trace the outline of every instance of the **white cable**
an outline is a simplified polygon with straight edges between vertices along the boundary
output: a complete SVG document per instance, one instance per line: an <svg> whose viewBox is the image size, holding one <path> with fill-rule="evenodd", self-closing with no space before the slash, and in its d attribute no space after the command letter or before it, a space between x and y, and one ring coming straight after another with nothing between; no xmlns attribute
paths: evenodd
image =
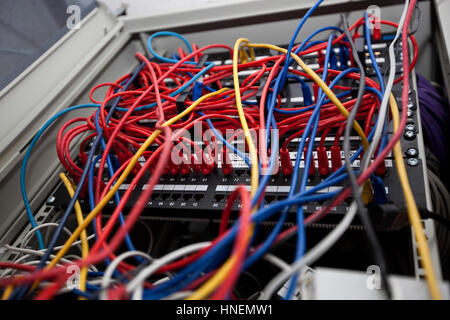
<svg viewBox="0 0 450 320"><path fill-rule="evenodd" d="M29 255L42 256L46 253L44 251L28 249L10 246L11 245L5 245L4 248L9 251L14 252L27 254ZM74 262L65 258L61 258L61 261L67 263L71 264ZM51 258L53 258L56 256L54 255L50 255Z"/></svg>
<svg viewBox="0 0 450 320"><path fill-rule="evenodd" d="M18 263L19 263L23 257L28 257L31 255L38 256L42 256L45 254L45 250L36 250L23 248L15 247L9 245L5 245L4 248L9 251L14 252L27 254L25 256L21 257L15 261L13 262ZM69 264L73 264L73 260L81 260L81 257L74 255L69 255L64 258L61 258L61 261L66 263ZM98 269L93 265L89 265L88 270L98 272ZM51 259L55 257L55 255L50 255ZM74 258L71 260L68 258L70 257ZM0 277L4 277L5 273L4 274Z"/></svg>
<svg viewBox="0 0 450 320"><path fill-rule="evenodd" d="M272 254L268 253L263 256L264 261L265 260L271 263L277 267L282 270L288 270L290 267L290 265L286 262L280 258Z"/></svg>
<svg viewBox="0 0 450 320"><path fill-rule="evenodd" d="M24 241L23 241L21 245L22 249L28 242L29 240L28 238L26 242L25 239L31 235L33 235L35 231L40 229L44 227L52 226L56 226L59 224L57 223L45 223L40 225L35 228L31 229L24 237ZM81 244L81 240L76 240L78 241L73 242L71 246L71 247L80 245ZM92 234L87 237L87 240L90 240L94 238L96 234ZM63 246L54 247L53 251L61 249ZM40 251L44 251L48 249L42 249L44 250L40 250Z"/></svg>
<svg viewBox="0 0 450 320"><path fill-rule="evenodd" d="M62 294L65 293L70 292L73 290L67 287L62 287L58 292L58 294ZM98 279L89 281L87 282L91 285L100 285L103 279ZM115 283L116 282L114 279L107 285L109 286ZM40 284L44 287L49 286L46 284ZM49 285L51 285L50 283Z"/></svg>
<svg viewBox="0 0 450 320"><path fill-rule="evenodd" d="M20 271L17 269L12 268L8 268L4 270L4 271L0 277L0 278L4 278L5 277L12 271L12 272L11 276L15 275L17 271ZM26 260L28 258L32 256L30 254L26 254L16 259L18 260L12 261L15 263L21 263L22 260Z"/></svg>
<svg viewBox="0 0 450 320"><path fill-rule="evenodd" d="M143 293L142 283L151 275L156 271L168 263L173 261L209 246L211 242L203 242L191 244L171 252L164 256L153 261L151 265L142 270L138 275L130 281L126 287L126 291L129 293L133 292L132 296L134 300L138 300L142 299L142 291Z"/></svg>
<svg viewBox="0 0 450 320"><path fill-rule="evenodd" d="M347 229L357 213L357 207L356 202L352 202L351 206L339 224L324 238L313 248L306 253L300 260L289 266L289 268L281 272L270 281L266 286L258 299L261 300L270 299L273 293L294 274L300 271L301 268L308 264L311 264L321 257L328 249L332 247Z"/></svg>
<svg viewBox="0 0 450 320"><path fill-rule="evenodd" d="M73 263L76 261L82 260L82 258L81 256L73 255L66 255L65 258ZM89 265L88 267L88 271L93 272L98 272L98 270L95 265Z"/></svg>
<svg viewBox="0 0 450 320"><path fill-rule="evenodd" d="M185 299L194 293L193 291L179 291L181 292L176 292L162 299L163 300L183 300Z"/></svg>
<svg viewBox="0 0 450 320"><path fill-rule="evenodd" d="M21 247L24 248L36 233L34 232L42 228L49 227L57 227L60 225L57 223L43 223L32 229L25 235L22 242ZM72 234L72 232L68 229L65 227L63 227L63 229L69 236L69 238ZM77 245L78 249L79 247L80 252L82 251L81 246Z"/></svg>
<svg viewBox="0 0 450 320"><path fill-rule="evenodd" d="M165 282L170 280L172 278L168 276L166 277L165 277L154 282L153 285L157 286Z"/></svg>
<svg viewBox="0 0 450 320"><path fill-rule="evenodd" d="M118 256L110 263L105 272L101 283L100 299L103 300L107 300L107 289L114 271L121 262L126 259L133 256L140 256L145 258L150 261L152 261L152 258L147 254L143 252L139 251L130 251L123 253Z"/></svg>

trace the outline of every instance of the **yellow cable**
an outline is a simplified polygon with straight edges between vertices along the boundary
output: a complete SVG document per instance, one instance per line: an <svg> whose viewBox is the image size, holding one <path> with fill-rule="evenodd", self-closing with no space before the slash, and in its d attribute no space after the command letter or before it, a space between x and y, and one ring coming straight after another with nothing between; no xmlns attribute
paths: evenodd
<svg viewBox="0 0 450 320"><path fill-rule="evenodd" d="M235 91L236 104L240 119L249 148L252 166L251 177L251 191L253 196L258 186L258 178L259 178L257 166L252 164L258 161L256 150L248 128L241 102L238 74L238 54L241 43L251 48L262 47L267 48L286 53L287 50L273 45L265 44L251 44L246 38L241 38L236 41L234 48L233 63L233 76ZM213 276L193 294L188 298L189 300L202 299L207 298L210 293L222 283L228 274L229 270L233 267L235 260L235 256L231 256ZM296 61L311 77L323 90L325 93L336 106L341 113L348 119L349 113L348 111L334 94L316 73L311 69L295 54L291 52L291 55ZM354 127L356 131L361 137L364 149L365 151L368 146L368 141L362 129L356 121L354 121ZM253 229L249 231L251 233Z"/></svg>
<svg viewBox="0 0 450 320"><path fill-rule="evenodd" d="M87 238L86 230L83 230L80 235L81 244L82 250L82 257L84 258L88 256L89 252L89 246ZM64 184L70 196L73 197L74 193L74 189L73 184L67 177L64 173L60 173L60 177ZM88 270L86 266L81 269L80 274L80 290L84 292L86 291L86 283ZM84 218L82 212L81 207L78 201L77 201L74 207L78 224L82 224ZM12 292L15 286L10 285L6 287L6 288L2 296L2 300L7 300ZM80 297L79 300L85 300L85 297Z"/></svg>
<svg viewBox="0 0 450 320"><path fill-rule="evenodd" d="M82 258L86 258L89 254L89 247L86 230L83 230L80 235L81 244L82 250ZM72 182L70 181L64 173L60 173L59 175L65 186L71 198L72 198L74 194L74 190ZM86 283L88 270L87 266L83 266L80 272L80 290L84 292L86 291ZM82 224L84 220L83 215L79 201L76 201L74 208L75 209L76 217L79 226ZM85 300L85 298L81 297L80 300Z"/></svg>
<svg viewBox="0 0 450 320"><path fill-rule="evenodd" d="M232 255L220 268L212 277L195 292L185 300L196 300L205 299L221 284L223 279L226 278L229 273L235 264L236 256Z"/></svg>
<svg viewBox="0 0 450 320"><path fill-rule="evenodd" d="M12 293L14 289L14 286L13 285L9 285L6 287L1 299L3 300L7 300Z"/></svg>
<svg viewBox="0 0 450 320"><path fill-rule="evenodd" d="M238 72L238 58L239 48L242 42L248 44L248 40L244 38L239 38L236 42L234 46L233 59L233 78L235 94L236 106L241 124L244 132L245 137L249 150L251 165L251 197L255 194L258 188L259 179L258 156L257 151L246 120L245 115L242 104L240 90Z"/></svg>
<svg viewBox="0 0 450 320"><path fill-rule="evenodd" d="M312 79L316 83L321 87L324 92L328 97L336 106L341 113L348 119L349 114L348 110L347 110L336 96L323 81L315 72L304 63L300 57L295 54L296 53L291 52L291 56L297 63ZM246 45L250 47L259 48L266 48L281 52L285 54L288 53L286 49L274 45L266 44L262 44L248 43L247 41ZM355 120L353 124L354 129L361 138L364 150L368 149L368 142L366 136L364 132L357 121Z"/></svg>
<svg viewBox="0 0 450 320"><path fill-rule="evenodd" d="M239 117L244 133L246 141L248 145L251 163L251 197L255 194L258 188L259 180L258 154L247 123L241 100L240 87L238 75L238 54L241 52L247 53L243 49L240 50L241 43L249 44L248 40L244 38L240 38L235 42L233 54L233 76L235 95L236 105ZM222 283L235 264L236 260L236 255L231 255L213 276L200 287L190 296L189 295L188 300L197 300L206 298ZM253 234L253 225L251 225L247 233L248 238ZM251 47L250 51L252 56L254 55L254 51ZM257 207L253 208L253 212L256 212Z"/></svg>
<svg viewBox="0 0 450 320"><path fill-rule="evenodd" d="M404 162L400 140L395 145L393 149L396 167L406 204L408 214L411 225L412 225L422 265L425 270L425 275L432 299L442 299L441 293L439 287L437 278L432 261L429 247L423 230L421 218L410 186ZM398 130L399 122L399 115L397 103L392 93L390 96L390 107L393 119L393 125L394 131Z"/></svg>

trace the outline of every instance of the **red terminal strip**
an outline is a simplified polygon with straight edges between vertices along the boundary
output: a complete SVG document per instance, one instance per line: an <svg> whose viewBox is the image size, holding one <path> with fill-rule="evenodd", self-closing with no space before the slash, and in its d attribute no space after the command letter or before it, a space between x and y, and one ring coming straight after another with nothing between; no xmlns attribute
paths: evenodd
<svg viewBox="0 0 450 320"><path fill-rule="evenodd" d="M384 160L383 162L379 163L381 164L376 168L375 173L376 175L380 177L384 177L386 174L387 171Z"/></svg>
<svg viewBox="0 0 450 320"><path fill-rule="evenodd" d="M325 176L328 175L330 169L329 166L328 160L327 151L326 147L319 147L321 146L317 147L318 163L318 169L319 173L321 176Z"/></svg>
<svg viewBox="0 0 450 320"><path fill-rule="evenodd" d="M192 154L191 157L191 166L194 172L198 174L201 174L202 172L202 165L196 162L198 161L195 158L194 154ZM197 158L201 160L201 153L197 153ZM200 158L198 158L199 156Z"/></svg>
<svg viewBox="0 0 450 320"><path fill-rule="evenodd" d="M318 101L318 95L319 89L319 85L315 83L313 83L313 91L315 99L315 101Z"/></svg>
<svg viewBox="0 0 450 320"><path fill-rule="evenodd" d="M185 175L189 174L191 170L190 166L191 165L187 163L183 161L183 162L180 166L180 173L181 175Z"/></svg>
<svg viewBox="0 0 450 320"><path fill-rule="evenodd" d="M175 175L178 174L180 167L180 165L174 163L171 156L169 158L168 164L169 172L171 175ZM181 157L182 157L182 153L180 150L179 155Z"/></svg>
<svg viewBox="0 0 450 320"><path fill-rule="evenodd" d="M339 169L342 165L342 163L341 150L339 146L333 145L331 148L331 157L332 171L333 173Z"/></svg>
<svg viewBox="0 0 450 320"><path fill-rule="evenodd" d="M293 171L293 167L292 162L290 158L289 150L286 148L282 148L280 151L280 158L282 170L284 175L287 176L291 175Z"/></svg>
<svg viewBox="0 0 450 320"><path fill-rule="evenodd" d="M202 167L202 174L204 175L208 175L212 172L213 168L213 166L208 164L204 164Z"/></svg>
<svg viewBox="0 0 450 320"><path fill-rule="evenodd" d="M318 52L318 63L321 69L322 68L324 67L325 56L320 49Z"/></svg>
<svg viewBox="0 0 450 320"><path fill-rule="evenodd" d="M375 174L380 177L384 177L386 174L387 169L386 168L384 159L380 164L375 170ZM379 146L378 146L375 152L376 155L380 154L379 153ZM362 159L362 154L361 157Z"/></svg>
<svg viewBox="0 0 450 320"><path fill-rule="evenodd" d="M229 175L232 173L233 169L228 151L226 147L223 148L222 157L222 169L224 176Z"/></svg>
<svg viewBox="0 0 450 320"><path fill-rule="evenodd" d="M385 176L387 171L385 163L385 161L380 162L380 165L376 168L375 173L376 175L380 177L384 177ZM379 152L375 153L378 154L378 153Z"/></svg>
<svg viewBox="0 0 450 320"><path fill-rule="evenodd" d="M373 36L374 40L380 40L381 38L381 31L379 19L377 22L377 20L374 16L372 22L374 28L373 29Z"/></svg>

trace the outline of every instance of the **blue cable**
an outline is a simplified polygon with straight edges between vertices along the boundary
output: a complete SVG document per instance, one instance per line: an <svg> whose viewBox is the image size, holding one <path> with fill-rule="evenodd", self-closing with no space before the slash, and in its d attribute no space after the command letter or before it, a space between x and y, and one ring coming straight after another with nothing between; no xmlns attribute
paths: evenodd
<svg viewBox="0 0 450 320"><path fill-rule="evenodd" d="M224 252L231 243L236 231L236 225L234 225L230 233L204 256L189 266L180 271L174 278L147 292L144 297L155 299L159 297L163 297L182 288L188 283L194 280L197 276L201 274L208 265L207 261L215 256L219 257L224 256ZM300 195L274 203L265 208L261 208L252 218L253 222L256 224L265 220L275 213L278 212L286 206L313 201L320 201L332 198L338 194L338 191L329 193L316 195L310 195L324 187L336 185L347 178L344 167L341 167L320 184L306 191L304 195ZM363 150L361 146L356 153L352 156L352 162L360 155ZM350 72L354 72L356 68L347 69L345 74ZM369 142L373 136L374 130L372 130L368 138ZM264 184L262 183L257 193L264 189ZM381 95L376 89L371 90L379 95ZM182 281L188 275L192 276L189 279ZM258 197L255 195L254 199Z"/></svg>
<svg viewBox="0 0 450 320"><path fill-rule="evenodd" d="M369 21L367 12L364 12L364 18L365 22L364 25L364 32L365 40L367 45L370 58L377 77L380 85L381 93L384 94L385 90L385 86L383 77L380 69L376 60L376 58L373 52L371 40L371 36L369 26ZM386 118L383 129L383 133L379 147L378 153L384 149L387 144L388 136L387 137L388 125L388 118Z"/></svg>
<svg viewBox="0 0 450 320"><path fill-rule="evenodd" d="M94 155L103 133L103 129L101 129L98 135L97 135L89 152L85 167L81 176L73 197L71 198L69 203L53 236L48 247L40 261L37 267L38 269L43 268L55 246L57 241L72 210L78 198L89 172L89 168L92 162ZM19 299L22 298L29 286L25 286L15 290L11 296L11 299L15 298ZM115 100L106 118L106 125L114 113L120 100L120 96ZM125 89L131 84L145 65L145 63L142 63L136 71L130 78L127 83ZM59 113L51 118L47 123L52 120L52 122L61 114ZM46 128L45 125L38 133L42 134L41 130ZM100 107L98 104L88 106ZM68 112L69 108L62 111ZM29 157L28 149L27 151L28 157ZM24 168L24 164L22 164L22 168Z"/></svg>
<svg viewBox="0 0 450 320"><path fill-rule="evenodd" d="M177 38L181 40L187 47L190 53L194 52L190 44L185 37L177 33L169 31L160 31L162 32L157 32L151 35L148 40L147 45L149 50L153 56L162 61L170 63L174 63L174 64L178 62L178 60L168 58L161 56L155 52L152 46L152 42L155 37L166 36L172 36ZM187 61L183 63L193 64L197 64L196 63L195 61Z"/></svg>
<svg viewBox="0 0 450 320"><path fill-rule="evenodd" d="M287 110L279 109L275 108L274 110L278 113L285 114L300 114L314 109L315 108L315 104L311 106L302 108L298 110ZM351 90L349 90L336 95L336 96L339 100L340 99L351 94ZM332 102L330 101L332 100L327 99L322 103L325 104Z"/></svg>
<svg viewBox="0 0 450 320"><path fill-rule="evenodd" d="M324 0L318 0L308 11L302 18L293 35L289 44L286 54L285 63L282 70L278 76L275 84L273 93L272 98L270 101L266 123L266 126L271 126L271 118L273 115L273 110L276 104L276 99L280 90L284 85L284 84L288 70L289 65L291 60L290 54L294 45L295 40L302 27L306 21L309 17L322 2ZM267 138L269 141L269 133L268 127L266 127ZM268 146L268 140L267 143Z"/></svg>
<svg viewBox="0 0 450 320"><path fill-rule="evenodd" d="M339 28L334 26L328 26L319 29L315 31L304 40L303 41L300 45L294 52L296 54L306 49L305 47L310 40L318 34L324 31L332 30L337 31L342 34L343 32L344 31ZM324 41L319 41L319 43L322 43ZM310 47L310 45L307 46Z"/></svg>
<svg viewBox="0 0 450 320"><path fill-rule="evenodd" d="M28 199L26 189L25 183L26 173L26 169L31 153L31 152L38 140L50 125L61 116L71 111L86 108L97 108L101 106L97 104L84 104L82 105L72 106L61 111L52 116L40 129L36 134L28 147L23 159L21 167L20 180L20 187L23 200L26 209L27 215L32 227L36 229L37 224ZM35 233L38 239L39 247L42 251L45 247L40 230L36 230Z"/></svg>
<svg viewBox="0 0 450 320"><path fill-rule="evenodd" d="M176 281L181 281L181 280L184 275L184 274L188 274L191 270L197 270L198 273L202 272L198 270L197 267L202 267L202 263L205 262L208 258L208 256L204 256L200 263L200 261L199 261L188 267L181 272L180 271L179 278L175 281L175 278L173 282L176 284L177 283ZM164 289L169 287L171 285L168 283L160 286L156 289L154 289L158 291L153 290L153 294L155 294L164 290ZM221 246L217 246L210 251L219 251L223 249L222 244ZM319 197L323 198L324 196L327 197L331 197L335 195L337 193L329 193L331 194L323 195L319 195ZM355 153L353 157L355 158L361 153L362 149L360 148L359 152ZM341 75L342 78L346 73L354 71L354 69L350 69L344 74ZM265 187L264 183L261 183L261 190ZM330 178L335 175L337 175L339 170L334 174L330 176ZM191 274L191 279L195 279L195 276ZM255 195L254 199L255 199L259 198ZM339 79L335 79L336 83ZM223 243L227 242L224 239ZM316 189L320 186L316 186L316 188L314 189ZM330 180L330 184L333 183ZM182 285L186 283L182 282Z"/></svg>
<svg viewBox="0 0 450 320"><path fill-rule="evenodd" d="M384 93L385 89L384 81L373 51L371 41L371 36L369 26L369 21L368 16L366 11L364 14L365 23L364 26L364 34L370 58L377 77L380 85L381 92Z"/></svg>
<svg viewBox="0 0 450 320"><path fill-rule="evenodd" d="M194 83L195 81L212 68L215 66L211 64L210 64L197 73L194 77L187 82L169 95L169 96L173 97L177 95L183 91L188 87ZM137 108L133 110L137 112L140 111L144 111L156 106L156 102L148 105L137 107ZM119 111L124 112L128 111L128 108L116 107L116 110ZM163 99L160 101L164 102L167 100Z"/></svg>
<svg viewBox="0 0 450 320"><path fill-rule="evenodd" d="M107 159L106 157L109 176L112 178L115 172L113 164L111 160L111 157L108 152L107 157ZM127 232L125 236L125 242L127 246L130 251L134 251L136 250L132 242L128 232ZM95 116L95 126L97 131L97 135L101 134L100 133L99 116L99 112L97 112ZM117 190L114 194L114 199L117 206L120 202L120 198L119 193ZM125 224L124 218L122 212L120 212L119 215L119 221L122 226ZM106 146L106 144L104 139L101 135L101 146L104 153ZM142 261L144 260L140 257L135 257L138 261ZM89 200L91 200L91 195L94 196L90 192L89 196ZM90 166L94 168L94 165ZM101 179L101 177L98 178ZM93 210L93 208L90 209Z"/></svg>
<svg viewBox="0 0 450 320"><path fill-rule="evenodd" d="M296 162L295 164L289 197L295 192L295 188L298 179L299 163L306 141L309 135L309 141L307 151L304 158L304 168L300 183L300 188L299 193L303 193L305 190L309 173L309 168L311 160L312 151L314 147L314 142L318 127L320 115L320 108L325 97L325 95L320 87L319 92L320 99L317 103L312 115L311 115L305 128L300 142L298 146ZM297 243L294 262L302 257L306 248L305 243L305 233L303 219L304 214L302 206L298 206L297 213L297 223L298 227L297 238ZM328 72L328 66L332 50L332 42L335 34L330 34L328 40L324 63L322 78L322 82L326 80ZM298 277L298 272L292 278L286 295L286 299L290 298L295 287ZM311 125L313 125L313 129L310 136Z"/></svg>
<svg viewBox="0 0 450 320"><path fill-rule="evenodd" d="M89 152L85 167L81 176L73 197L71 199L68 205L54 234L48 248L39 263L38 268L42 268L50 255L52 251L55 246L61 232L78 198L88 174L90 165L92 165L92 161L94 157L95 152L103 134L103 130L104 129L100 128ZM105 126L107 124L114 113L117 106L120 100L120 96L114 102L105 120L106 121ZM145 65L145 63L141 63L141 64L134 74L131 76L124 88L125 91L138 75L140 71Z"/></svg>
<svg viewBox="0 0 450 320"><path fill-rule="evenodd" d="M94 190L94 178L93 180L95 166L97 162L101 159L102 155L97 155L89 169L88 186L89 193L88 194L90 210L92 211L95 207ZM96 222L94 218L92 221L93 229L93 231L95 235L96 240L98 240L98 235L96 229ZM119 272L116 267L113 274L116 276L120 276L120 272ZM105 261L106 265L109 265L111 262L109 258L106 258Z"/></svg>

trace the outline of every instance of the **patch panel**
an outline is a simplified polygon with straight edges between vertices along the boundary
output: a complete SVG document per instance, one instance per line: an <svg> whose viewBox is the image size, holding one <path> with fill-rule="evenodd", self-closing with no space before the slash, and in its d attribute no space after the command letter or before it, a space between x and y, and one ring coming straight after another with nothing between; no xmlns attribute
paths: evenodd
<svg viewBox="0 0 450 320"><path fill-rule="evenodd" d="M227 198L237 185L245 185L249 190L250 174L247 164L235 154L230 153L233 171L230 175L223 175L221 153L216 167L209 175L202 175L192 171L185 175L166 175L161 178L147 204L145 214L151 216L158 216L163 218L175 217L188 220L194 217L198 218L219 219ZM405 153L410 149L419 150L417 137L418 132L415 89L413 87L409 95L408 116L408 125L405 132L414 132L414 139L405 135L401 143L404 147L408 173L418 206L422 208L426 207L425 183L423 176L423 160L418 153L414 156L409 156ZM290 191L290 175L283 175L282 162L280 160L280 171L270 179L264 198L263 206L285 199ZM397 176L395 172L392 153L385 160L385 169L380 175L383 181L387 201L391 201L403 208L404 204L398 195L401 191ZM298 83L289 83L287 87L282 93L281 108L289 108L303 105L303 97L300 92ZM317 147L321 138L316 137L313 155L316 170L308 179L307 189L312 188L322 181L326 176L320 175L318 170L320 166L317 153ZM348 198L345 202L332 210L332 214L328 215L321 223L335 223L348 211L352 198ZM373 48L381 69L384 69L389 42L378 42L373 44ZM332 157L330 149L335 139L335 130L330 132L324 140L328 165L329 170L332 166ZM311 214L329 204L329 200L304 204L305 215ZM208 55L208 60L217 65L228 64L227 54L216 53ZM61 188L56 194L58 200L55 204L64 207L68 200L65 190ZM139 189L135 190L125 208L131 208L142 190L146 190L146 185L142 185ZM338 191L346 185L341 183L322 190L321 192ZM266 57L271 53L267 50L256 50L257 59ZM393 93L400 105L400 94L401 86L397 85L393 89ZM232 141L237 149L244 150L242 138ZM289 146L290 150L296 150L299 139L295 138ZM289 155L293 166L296 158L296 151L291 151ZM314 62L318 54L310 54L305 61ZM129 184L123 184L119 189L119 194L124 194ZM361 139L357 136L351 136L352 143L356 146ZM304 169L304 160L301 154L300 169L300 175ZM359 168L359 158L352 163L353 168ZM105 208L106 212L115 208L113 202ZM85 199L80 199L81 204L87 209L87 203ZM238 212L240 204L234 204L233 211ZM340 163L343 163L344 153L340 150ZM312 89L311 80L305 79L309 85ZM198 146L203 147L205 142L198 142ZM339 54L339 49L335 49L335 54ZM218 151L223 148L219 143ZM257 100L248 100L250 104ZM146 159L140 159L142 165ZM291 207L291 211L295 212L295 207ZM224 78L224 82L231 81ZM310 66L315 67L313 62Z"/></svg>

